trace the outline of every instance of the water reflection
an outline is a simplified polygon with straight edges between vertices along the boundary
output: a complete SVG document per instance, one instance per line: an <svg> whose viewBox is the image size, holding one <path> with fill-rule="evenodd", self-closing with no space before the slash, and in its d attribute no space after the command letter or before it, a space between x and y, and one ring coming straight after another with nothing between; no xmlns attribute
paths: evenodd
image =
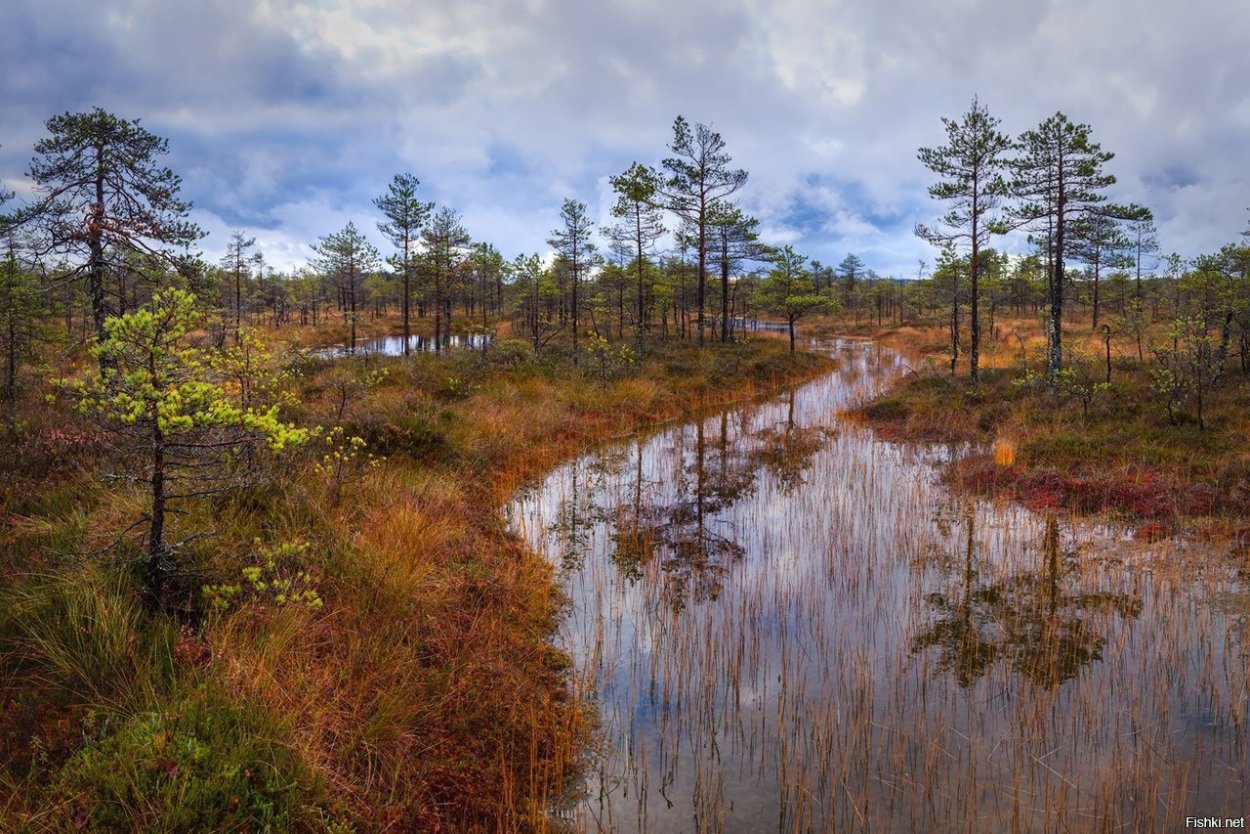
<svg viewBox="0 0 1250 834"><path fill-rule="evenodd" d="M489 345L494 337L490 334L447 335L436 343L433 337L414 334L408 338L409 352L416 353L463 348L480 349ZM376 339L357 341L355 355L379 355L391 357L404 355L404 338L400 336L390 336ZM320 354L327 357L339 357L352 354L349 348L346 344L323 349Z"/></svg>
<svg viewBox="0 0 1250 834"><path fill-rule="evenodd" d="M824 427L803 427L795 424L794 393L790 393L785 420L778 425L753 426L752 411L734 413L724 412L710 425L700 422L674 433L670 453L679 460L670 490L656 489L659 482L646 480L642 444L635 445L632 499L607 509L613 518L611 559L626 580L639 581L646 566L657 560L663 577L662 597L677 610L688 603L717 600L725 575L745 553L733 521L725 517L726 510L753 494L759 475L769 471L783 492L798 486L813 457L831 435Z"/></svg>
<svg viewBox="0 0 1250 834"><path fill-rule="evenodd" d="M1140 614L1143 604L1138 594L1081 590L1084 579L1072 551L1061 555L1059 523L1055 514L1048 517L1037 568L994 579L994 566L982 566L976 556L976 512L970 505L965 514L966 542L962 567L957 573L956 587L926 594L925 601L932 614L931 622L914 637L911 650L918 653L934 647L939 651L938 668L953 672L961 687L968 687L998 661L1041 686L1054 687L1076 676L1086 666L1101 659L1106 640L1104 630L1115 626L1108 615L1130 620Z"/></svg>
<svg viewBox="0 0 1250 834"><path fill-rule="evenodd" d="M1199 577L1180 571L1167 546L1122 541L1116 531L1080 528L1015 507L955 500L937 484L936 468L953 450L894 446L837 417L838 409L898 371L897 357L863 343L831 346L841 360L837 372L776 401L729 412L591 454L557 469L508 508L514 527L559 565L570 607L558 638L579 670L576 684L598 709L605 741L568 816L579 830L676 832L1152 830L1183 827L1186 814L1240 816L1250 787L1241 727L1250 702L1243 642L1233 627L1236 614L1199 602L1212 592L1245 593L1245 579L1210 564Z"/></svg>
<svg viewBox="0 0 1250 834"><path fill-rule="evenodd" d="M738 317L730 319L731 333L750 332L765 332L788 333L790 327L784 322L770 321ZM717 317L710 320L713 328L719 328L721 320Z"/></svg>

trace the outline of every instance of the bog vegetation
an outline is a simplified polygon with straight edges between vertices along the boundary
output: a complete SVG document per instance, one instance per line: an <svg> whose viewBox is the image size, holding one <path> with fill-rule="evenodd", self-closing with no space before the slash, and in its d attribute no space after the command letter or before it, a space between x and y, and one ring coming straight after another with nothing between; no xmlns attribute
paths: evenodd
<svg viewBox="0 0 1250 834"><path fill-rule="evenodd" d="M1057 113L1014 144L996 130L998 124L976 100L961 121L945 120L949 145L920 151L921 160L941 178L930 194L952 207L936 227L919 226L916 233L943 246L931 277L899 288L877 309L877 324L891 324L890 338L925 356L903 382L857 411L897 439L973 442L974 450L953 469L954 480L979 492L1010 494L1035 506L1103 511L1152 522L1142 530L1180 529L1197 517L1219 516L1235 521L1245 513L1250 493L1245 413L1250 400L1250 228L1220 250L1186 261L1176 254L1164 256L1148 209L1109 203L1106 192L1116 181L1105 169L1114 157L1091 140L1091 130ZM1013 227L1029 229L1034 253L1012 257L987 245L992 235Z"/></svg>
<svg viewBox="0 0 1250 834"><path fill-rule="evenodd" d="M162 163L168 145L140 124L100 110L51 117L27 174L34 190L20 199L0 189L0 351L3 355L0 596L0 829L40 831L204 831L541 830L582 769L596 717L570 686L569 659L550 642L562 601L549 564L508 531L498 509L521 484L588 443L776 389L822 372L828 362L798 350L798 326L867 331L905 342L916 372L860 410L897 437L970 440L977 445L956 474L973 489L1005 490L1038 506L1110 509L1179 526L1182 515L1243 514L1250 483L1245 444L1250 354L1250 248L1238 243L1191 261L1162 257L1148 210L1108 203L1110 156L1061 113L1011 141L977 101L961 121L946 121L948 146L920 151L950 212L917 231L942 247L934 268L911 280L877 275L852 253L834 267L767 243L735 197L748 180L715 130L677 118L666 156L654 167L637 162L612 179L614 223L596 230L582 201L564 200L548 253L505 254L467 230L455 208L423 201L418 177L400 172L374 202L385 253L352 223L309 242L316 256L293 273L270 269L252 237L236 231L219 263L203 261L178 176ZM994 235L1028 232L1031 252L1009 256ZM785 340L750 336L756 319L780 324Z"/></svg>
<svg viewBox="0 0 1250 834"><path fill-rule="evenodd" d="M551 807L577 776L594 718L568 692L567 660L549 641L560 603L549 565L507 532L498 509L518 485L586 442L766 392L819 372L826 363L771 339L747 339L741 328L767 298L728 278L748 256L766 268L771 255L740 210L691 183L729 164L719 135L679 121L669 175L638 165L622 176L610 257L597 250L583 204L569 200L551 237L557 256L504 258L490 243L472 240L454 209L421 201L416 176L398 174L377 202L379 230L394 248L385 256L352 224L312 242L316 258L294 275L267 269L252 237L235 233L220 264L200 260L177 175L161 163L167 144L140 125L98 110L52 118L29 171L37 191L5 205L0 346L4 354L3 558L0 587L0 828L12 831L322 831L543 829ZM683 206L675 254L658 251L668 206ZM729 294L720 297L705 278L719 257Z"/></svg>

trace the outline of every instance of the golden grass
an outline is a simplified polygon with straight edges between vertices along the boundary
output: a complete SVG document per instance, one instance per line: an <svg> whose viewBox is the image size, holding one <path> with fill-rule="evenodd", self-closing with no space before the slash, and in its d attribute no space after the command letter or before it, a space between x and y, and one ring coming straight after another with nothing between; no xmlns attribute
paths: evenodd
<svg viewBox="0 0 1250 834"><path fill-rule="evenodd" d="M996 465L1002 467L1011 466L1015 463L1016 455L1016 445L1013 439L1003 437L999 437L995 439L993 450L994 461Z"/></svg>
<svg viewBox="0 0 1250 834"><path fill-rule="evenodd" d="M324 786L324 795L307 799L368 831L546 831L550 807L576 774L590 722L583 704L569 695L568 660L548 643L561 604L549 565L505 531L499 508L520 484L591 443L718 404L750 397L822 372L827 364L787 358L784 344L767 341L725 355L682 346L603 382L592 368L579 372L558 363L495 368L471 355L370 361L388 368L388 377L349 402L342 419L347 431L365 436L388 456L345 481L337 505L310 448L275 471L273 483L240 496L190 505L174 522L180 530L214 529L218 536L197 541L179 557L206 574L196 581L237 581L241 568L255 562L258 545L300 540L309 543L305 558L325 607L319 611L260 603L235 608L206 622L207 661L179 671L181 680L208 682L272 718L273 745L293 749ZM101 548L145 510L142 491L113 486L93 510L76 544ZM357 365L315 365L297 383L295 417L306 423L331 424L337 409L330 377ZM32 512L9 533L31 539L66 535L68 518ZM17 782L0 782L0 828L32 807L14 793ZM274 339L302 345L323 344L334 332L308 329L279 332ZM398 330L397 319L362 321L361 336ZM72 719L57 723L61 736L82 739ZM152 695L158 703L176 698L173 689Z"/></svg>

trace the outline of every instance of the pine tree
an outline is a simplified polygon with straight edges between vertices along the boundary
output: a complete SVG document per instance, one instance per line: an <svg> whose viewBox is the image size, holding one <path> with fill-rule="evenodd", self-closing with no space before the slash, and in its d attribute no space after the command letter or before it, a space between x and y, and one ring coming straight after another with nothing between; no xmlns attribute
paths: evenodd
<svg viewBox="0 0 1250 834"><path fill-rule="evenodd" d="M445 340L450 338L452 318L452 283L466 256L466 251L471 242L470 235L461 224L459 214L449 207L444 207L434 214L422 231L426 267L430 274L434 298L435 340L435 349L441 351Z"/></svg>
<svg viewBox="0 0 1250 834"><path fill-rule="evenodd" d="M645 281L650 249L665 232L655 201L659 184L658 178L653 169L635 162L630 168L609 180L618 197L611 214L622 222L608 229L609 235L623 243L627 241L633 244L636 273L637 313L635 333L640 351L648 322Z"/></svg>
<svg viewBox="0 0 1250 834"><path fill-rule="evenodd" d="M186 249L204 234L186 219L192 205L179 199L180 178L156 160L168 151L168 143L140 126L139 120L127 121L97 108L89 113L65 114L50 118L46 124L49 135L35 144L36 157L28 170L41 196L24 214L41 222L51 248L86 256L75 272L86 275L97 340L102 342L106 335L104 325L112 310L105 296L110 254L138 250L183 268L187 265Z"/></svg>
<svg viewBox="0 0 1250 834"><path fill-rule="evenodd" d="M730 275L745 261L762 261L770 256L771 250L760 242L757 234L758 220L745 214L738 206L723 202L713 203L709 213L709 241L720 269L721 299L721 342L728 343L732 330Z"/></svg>
<svg viewBox="0 0 1250 834"><path fill-rule="evenodd" d="M817 291L810 272L806 267L807 258L795 252L791 246L787 245L773 253L773 267L759 287L760 302L766 310L784 317L787 321L790 353L794 353L796 343L795 324L803 316L816 311L834 311L838 305L829 293Z"/></svg>
<svg viewBox="0 0 1250 834"><path fill-rule="evenodd" d="M349 222L342 231L322 238L313 248L318 255L315 267L337 282L343 294L350 330L349 353L355 353L357 338L357 290L363 278L379 267L380 255L377 249Z"/></svg>
<svg viewBox="0 0 1250 834"><path fill-rule="evenodd" d="M233 280L233 302L235 317L235 344L239 343L241 338L243 301L242 296L242 285L244 276L249 275L252 267L259 266L263 259L262 253L258 252L248 255L247 251L255 246L255 238L247 238L242 231L236 230L231 236L226 253L221 262L222 268L228 271Z"/></svg>
<svg viewBox="0 0 1250 834"><path fill-rule="evenodd" d="M565 198L560 215L563 226L552 231L552 236L548 241L568 268L571 280L571 322L573 334L573 346L574 364L578 363L579 329L578 313L580 305L579 288L583 275L595 265L596 260L595 245L589 240L592 227L585 203Z"/></svg>
<svg viewBox="0 0 1250 834"><path fill-rule="evenodd" d="M719 133L702 124L696 124L693 130L683 117L678 116L674 123L674 139L669 148L674 155L663 160L663 166L669 173L661 192L667 201L667 207L690 225L697 248L697 321L698 343L701 347L704 340L709 212L714 203L724 199L741 188L748 179L747 171L730 167L731 157L724 152L725 144Z"/></svg>
<svg viewBox="0 0 1250 834"><path fill-rule="evenodd" d="M1131 244L1128 237L1121 229L1115 218L1103 215L1093 215L1072 224L1071 251L1076 258L1088 266L1092 285L1092 326L1096 329L1099 324L1101 310L1100 291L1101 276L1105 270L1126 268L1134 262L1128 254Z"/></svg>
<svg viewBox="0 0 1250 834"><path fill-rule="evenodd" d="M4 356L4 397L8 408L10 425L14 424L16 415L18 370L21 364L34 358L33 346L38 334L39 324L46 312L40 287L36 276L24 268L18 257L15 230L10 229L4 234L5 250L0 256L0 343Z"/></svg>
<svg viewBox="0 0 1250 834"><path fill-rule="evenodd" d="M1012 227L1044 230L1050 270L1048 278L1049 328L1048 374L1052 379L1062 366L1062 325L1066 259L1069 254L1069 226L1073 220L1096 215L1129 219L1139 216L1140 209L1107 204L1103 191L1117 181L1114 176L1103 172L1103 166L1115 157L1090 140L1090 126L1071 122L1061 111L1042 122L1038 127L1023 134L1015 145L1019 156L1012 161L1013 176L1010 188L1017 200L1008 213Z"/></svg>
<svg viewBox="0 0 1250 834"><path fill-rule="evenodd" d="M265 386L256 377L264 363L254 364L246 385L238 385L238 366L226 367L217 355L193 344L192 333L203 324L192 294L176 289L156 293L148 305L127 315L106 319L105 336L93 349L101 362L102 373L75 386L81 410L96 417L126 441L122 444L133 454L137 465L124 477L145 485L149 496L148 533L143 575L146 602L152 611L164 605L169 581L177 567L166 529L171 504L245 486L258 478L255 452L266 448L275 451L306 441L308 432L278 420L278 405L263 406L245 395Z"/></svg>
<svg viewBox="0 0 1250 834"><path fill-rule="evenodd" d="M404 355L409 355L411 330L410 321L410 309L412 282L416 267L413 248L418 240L421 231L433 209L433 203L417 200L416 191L419 181L414 175L405 173L395 175L386 194L374 200L374 204L386 217L388 221L378 224L378 228L400 252L389 260L392 265L402 276L401 312L402 316Z"/></svg>
<svg viewBox="0 0 1250 834"><path fill-rule="evenodd" d="M938 245L966 243L969 247L970 335L970 379L975 387L979 379L980 336L979 297L980 250L987 244L996 221L993 213L1008 190L1003 174L1007 164L1004 154L1011 148L1010 138L996 130L999 123L974 97L970 108L961 121L943 118L949 144L936 148L921 148L918 153L920 161L941 179L928 189L931 197L948 202L952 208L940 219L938 227L917 226L916 234Z"/></svg>

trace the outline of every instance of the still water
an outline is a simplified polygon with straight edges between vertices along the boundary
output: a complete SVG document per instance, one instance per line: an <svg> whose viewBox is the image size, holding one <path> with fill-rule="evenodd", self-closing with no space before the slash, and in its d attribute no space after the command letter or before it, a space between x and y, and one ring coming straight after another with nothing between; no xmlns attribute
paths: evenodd
<svg viewBox="0 0 1250 834"><path fill-rule="evenodd" d="M404 338L400 336L390 336L374 339L363 339L357 341L355 355L380 355L392 357L404 355ZM443 336L440 347L445 350L451 348L470 348L479 349L489 345L493 337L489 334L474 334ZM433 337L413 334L408 339L410 353L433 352L438 348ZM338 345L333 347L323 349L320 353L329 358L343 357L352 354L347 345Z"/></svg>
<svg viewBox="0 0 1250 834"><path fill-rule="evenodd" d="M927 831L1181 831L1187 816L1239 817L1250 814L1246 737L1250 601L1246 571L1174 542L1141 545L1118 530L952 495L936 482L940 465L960 450L888 444L838 417L838 410L900 372L897 355L865 342L826 345L839 361L837 371L788 395L592 452L551 472L507 507L514 528L557 565L569 605L557 641L574 659L577 687L599 713L600 741L587 755L585 784L560 812L575 830L670 832Z"/></svg>

